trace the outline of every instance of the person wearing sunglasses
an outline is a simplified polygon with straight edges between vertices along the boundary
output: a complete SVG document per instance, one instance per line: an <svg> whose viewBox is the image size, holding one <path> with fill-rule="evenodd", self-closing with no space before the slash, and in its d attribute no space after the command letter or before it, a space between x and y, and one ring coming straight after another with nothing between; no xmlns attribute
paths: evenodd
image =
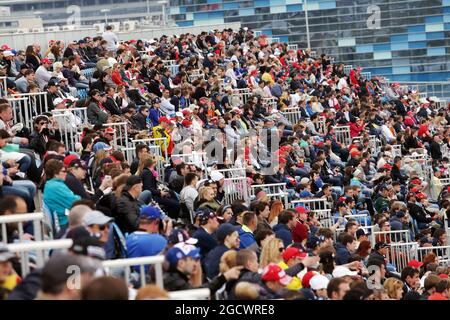
<svg viewBox="0 0 450 320"><path fill-rule="evenodd" d="M39 115L34 119L33 124L33 131L30 136L30 140L29 144L32 149L43 159L44 154L47 152L46 146L49 140L53 140L60 141L61 137L59 130L50 130L49 128L50 118L45 115Z"/></svg>
<svg viewBox="0 0 450 320"><path fill-rule="evenodd" d="M55 159L50 159L45 165L46 182L44 188L43 200L44 204L53 215L55 213L57 220L53 222L55 226L56 231L58 231L57 224L62 232L68 228L68 217L66 214L66 210L70 209L72 205L75 201L80 200L80 196L73 193L67 186L64 181L65 181L67 174L66 168L64 166L63 162Z"/></svg>
<svg viewBox="0 0 450 320"><path fill-rule="evenodd" d="M102 212L94 210L95 211L88 212L83 218L83 223L90 234L99 240L103 244L108 241L109 231L109 225L114 219L103 214Z"/></svg>

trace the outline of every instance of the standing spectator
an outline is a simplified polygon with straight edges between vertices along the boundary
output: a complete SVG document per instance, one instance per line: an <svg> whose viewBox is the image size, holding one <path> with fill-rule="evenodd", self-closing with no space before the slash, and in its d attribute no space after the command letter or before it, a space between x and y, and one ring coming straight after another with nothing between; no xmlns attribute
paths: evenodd
<svg viewBox="0 0 450 320"><path fill-rule="evenodd" d="M113 31L113 27L109 25L105 27L105 32L103 32L102 37L106 42L106 49L109 51L113 51L114 53L117 49L117 43L119 40L117 36Z"/></svg>

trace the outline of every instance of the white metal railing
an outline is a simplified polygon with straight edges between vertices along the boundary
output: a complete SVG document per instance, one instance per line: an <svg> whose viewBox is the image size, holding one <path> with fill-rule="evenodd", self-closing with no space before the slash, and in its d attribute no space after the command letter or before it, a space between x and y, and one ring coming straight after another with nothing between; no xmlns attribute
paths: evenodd
<svg viewBox="0 0 450 320"><path fill-rule="evenodd" d="M322 198L309 198L307 199L302 199L294 200L290 202L290 208L296 209L294 208L298 206L303 206L307 208L312 211L330 209L326 199Z"/></svg>
<svg viewBox="0 0 450 320"><path fill-rule="evenodd" d="M317 122L312 121L308 119L307 122L308 123L312 123L312 124L316 129L316 131L320 134L325 134L326 132L326 118L322 116L319 116Z"/></svg>
<svg viewBox="0 0 450 320"><path fill-rule="evenodd" d="M33 222L33 236L36 241L42 241L43 239L44 229L43 225L44 221L44 213L40 212L35 213L15 214L10 215L6 215L0 216L0 224L2 237L2 241L7 244L8 240L7 227L8 224L17 224L17 229L19 237L19 241L24 241L24 224L29 222Z"/></svg>
<svg viewBox="0 0 450 320"><path fill-rule="evenodd" d="M371 223L371 219L369 215L365 214L352 214L348 215L345 215L344 218L348 220L353 219L351 220L356 220L362 227L365 226L369 226Z"/></svg>
<svg viewBox="0 0 450 320"><path fill-rule="evenodd" d="M189 154L179 154L175 153L171 155L171 158L177 158L181 159L184 163L188 164L192 164L200 168L205 169L206 167L206 152L195 152L195 151Z"/></svg>
<svg viewBox="0 0 450 320"><path fill-rule="evenodd" d="M22 123L24 127L31 128L33 127L33 120L35 113L29 105L29 100L25 97L20 98L6 98L11 105L13 113L13 120L15 124Z"/></svg>
<svg viewBox="0 0 450 320"><path fill-rule="evenodd" d="M449 186L450 184L450 178L441 178L439 179L441 183L444 187L446 186Z"/></svg>
<svg viewBox="0 0 450 320"><path fill-rule="evenodd" d="M275 184L271 184L251 185L250 188L250 194L251 198L256 196L255 191L259 188L263 190L269 198L278 198L283 199L284 205L286 209L288 206L288 194L286 190L286 183L277 183Z"/></svg>
<svg viewBox="0 0 450 320"><path fill-rule="evenodd" d="M346 147L350 146L352 139L351 141L350 131L350 127L348 126L337 126L333 127L336 139L336 141L341 143Z"/></svg>
<svg viewBox="0 0 450 320"><path fill-rule="evenodd" d="M155 265L155 281L158 286L162 288L164 287L163 280L163 269L162 265L164 261L164 255L157 255L155 256L151 256L135 258L131 258L112 260L107 260L102 262L103 267L109 269L124 269L124 279L128 285L129 284L131 272L131 268L134 267L139 266L140 282L142 286L146 284L146 273L145 267L149 265Z"/></svg>
<svg viewBox="0 0 450 320"><path fill-rule="evenodd" d="M233 89L233 96L234 96L238 97L241 103L241 105L245 104L253 94L248 88L242 88L238 89Z"/></svg>
<svg viewBox="0 0 450 320"><path fill-rule="evenodd" d="M53 117L61 135L62 141L65 145L68 150L75 152L77 152L76 147L76 142L81 142L80 139L82 131L83 126L88 124L87 112L87 108L85 107L83 108L59 109L52 110Z"/></svg>
<svg viewBox="0 0 450 320"><path fill-rule="evenodd" d="M293 125L297 124L300 120L302 116L301 115L301 109L298 107L292 107L294 108L289 108L285 109L282 113L291 124Z"/></svg>
<svg viewBox="0 0 450 320"><path fill-rule="evenodd" d="M374 135L370 135L369 138L369 147L371 151L371 155L376 156L378 155L381 150L381 141Z"/></svg>
<svg viewBox="0 0 450 320"><path fill-rule="evenodd" d="M200 288L202 289L183 290L177 291L173 291L169 292L169 296L171 300L209 300L210 296L210 289L206 288Z"/></svg>
<svg viewBox="0 0 450 320"><path fill-rule="evenodd" d="M223 204L231 205L234 201L239 200L243 200L248 203L250 198L249 191L247 183L247 179L244 175L244 177L239 177L225 178L223 186L224 194Z"/></svg>
<svg viewBox="0 0 450 320"><path fill-rule="evenodd" d="M272 97L270 98L262 98L261 100L263 107L264 105L271 106L273 107L273 109L277 109L277 99Z"/></svg>
<svg viewBox="0 0 450 320"><path fill-rule="evenodd" d="M18 93L13 95L13 98L26 98L29 100L29 104L33 107L33 109L36 113L37 114L41 114L49 111L48 98L47 92L37 92L35 93Z"/></svg>
<svg viewBox="0 0 450 320"><path fill-rule="evenodd" d="M371 233L371 242L373 247L377 242L394 243L398 243L402 242L407 243L413 240L410 236L411 235L409 230L392 230L388 231L375 231Z"/></svg>
<svg viewBox="0 0 450 320"><path fill-rule="evenodd" d="M427 254L430 253L434 253L438 258L438 260L447 260L447 262L450 258L450 245L446 245L444 246L423 247L421 247L417 248L417 253L416 258L417 260L422 261Z"/></svg>
<svg viewBox="0 0 450 320"><path fill-rule="evenodd" d="M111 142L113 148L117 150L121 149L122 148L127 148L131 147L129 140L128 133L128 126L126 122L118 122L116 123L111 123L103 124L104 129L105 128L110 127L114 129L113 138Z"/></svg>
<svg viewBox="0 0 450 320"><path fill-rule="evenodd" d="M325 209L321 210L315 209L317 210L310 210L316 214L316 217L321 227L326 228L330 228L334 225L331 212L331 209Z"/></svg>
<svg viewBox="0 0 450 320"><path fill-rule="evenodd" d="M417 255L418 243L414 242L408 242L406 243L390 243L388 252L386 257L388 261L395 266L397 271L399 272L404 269L407 265L409 261L416 258Z"/></svg>
<svg viewBox="0 0 450 320"><path fill-rule="evenodd" d="M44 266L45 262L49 255L49 251L53 250L64 249L69 249L73 243L72 239L62 239L58 240L54 240L34 242L24 242L20 243L8 244L7 246L10 251L14 253L18 253L21 257L20 261L22 274L23 279L30 271L30 263L29 259L31 254L32 256L35 251L36 255L36 267L39 268Z"/></svg>

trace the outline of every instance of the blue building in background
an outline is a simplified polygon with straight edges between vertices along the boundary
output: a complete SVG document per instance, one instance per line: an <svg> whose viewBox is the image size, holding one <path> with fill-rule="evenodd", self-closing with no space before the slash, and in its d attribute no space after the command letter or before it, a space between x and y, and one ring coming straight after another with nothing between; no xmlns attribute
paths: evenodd
<svg viewBox="0 0 450 320"><path fill-rule="evenodd" d="M257 30L269 36L278 38L282 41L299 44L302 48L307 48L306 23L305 15L307 10L311 48L319 54L324 53L334 56L339 61L348 64L361 66L373 74L382 75L394 81L450 81L450 0L334 0L170 0L170 18L174 20L178 26L204 26L208 31L208 25L233 22L241 22L242 26Z"/></svg>

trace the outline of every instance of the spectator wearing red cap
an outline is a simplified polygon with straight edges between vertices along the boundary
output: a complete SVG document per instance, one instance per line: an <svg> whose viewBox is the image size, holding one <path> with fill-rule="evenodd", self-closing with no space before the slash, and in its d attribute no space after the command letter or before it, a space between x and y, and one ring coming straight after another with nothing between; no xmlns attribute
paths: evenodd
<svg viewBox="0 0 450 320"><path fill-rule="evenodd" d="M153 134L153 138L164 138L165 140L166 141L160 140L159 140L155 143L160 146L162 154L163 154L167 151L169 151L169 146L171 145L172 141L171 137L168 131L171 125L170 121L167 117L163 116L158 118L159 125L153 127L152 130Z"/></svg>
<svg viewBox="0 0 450 320"><path fill-rule="evenodd" d="M297 213L297 222L293 230L292 231L292 238L294 243L302 243L308 238L309 230L307 223L308 214L309 210L302 206L299 206L295 208L295 209Z"/></svg>
<svg viewBox="0 0 450 320"><path fill-rule="evenodd" d="M52 77L52 72L48 71L52 65L52 63L49 59L45 58L41 60L41 64L35 73L35 80L41 90L44 90L44 88L48 83Z"/></svg>
<svg viewBox="0 0 450 320"><path fill-rule="evenodd" d="M416 221L419 229L424 229L428 228L430 223L437 227L441 226L434 221L433 220L433 216L435 216L435 213L428 210L428 200L426 194L422 193L421 191L416 194L409 194L407 198L408 200L408 207L410 216Z"/></svg>
<svg viewBox="0 0 450 320"><path fill-rule="evenodd" d="M276 299L281 298L281 290L283 289L291 282L292 278L286 274L286 272L279 266L275 264L271 263L263 269L261 277L263 284L264 294L265 298L270 299Z"/></svg>

